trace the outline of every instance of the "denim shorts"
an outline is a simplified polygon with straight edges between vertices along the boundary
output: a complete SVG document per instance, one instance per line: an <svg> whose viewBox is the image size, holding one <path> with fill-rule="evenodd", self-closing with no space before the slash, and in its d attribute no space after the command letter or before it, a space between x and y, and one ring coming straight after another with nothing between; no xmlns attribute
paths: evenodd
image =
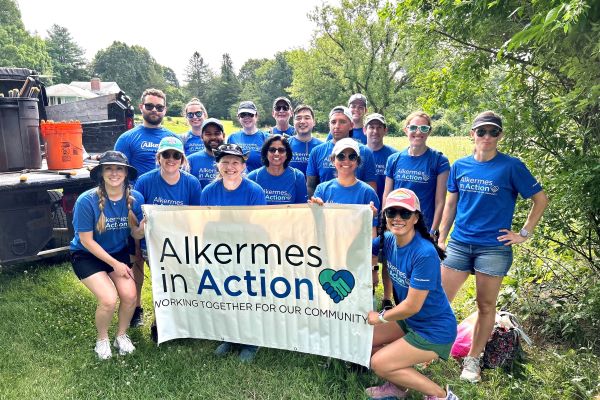
<svg viewBox="0 0 600 400"><path fill-rule="evenodd" d="M489 246L471 245L450 239L447 246L446 251L447 256L442 262L445 267L459 271L468 272L472 274L479 272L488 275L501 277L506 276L512 264L513 258L512 246Z"/></svg>

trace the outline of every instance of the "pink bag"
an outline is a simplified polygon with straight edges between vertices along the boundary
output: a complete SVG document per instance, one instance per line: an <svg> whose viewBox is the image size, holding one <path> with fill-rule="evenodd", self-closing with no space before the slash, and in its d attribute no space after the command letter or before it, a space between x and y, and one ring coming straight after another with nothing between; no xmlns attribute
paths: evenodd
<svg viewBox="0 0 600 400"><path fill-rule="evenodd" d="M477 311L469 316L460 323L457 328L457 336L453 345L450 353L452 357L457 358L462 358L468 355L472 342L472 336L474 328L475 323L477 318Z"/></svg>

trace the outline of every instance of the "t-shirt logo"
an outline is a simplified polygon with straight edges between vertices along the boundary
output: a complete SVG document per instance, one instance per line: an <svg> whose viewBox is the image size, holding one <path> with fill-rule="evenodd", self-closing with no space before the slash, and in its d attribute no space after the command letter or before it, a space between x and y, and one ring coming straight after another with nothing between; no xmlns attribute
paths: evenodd
<svg viewBox="0 0 600 400"><path fill-rule="evenodd" d="M388 269L388 273L392 281L405 288L409 288L409 281L407 278L405 273L401 271L394 265L388 260L387 263Z"/></svg>
<svg viewBox="0 0 600 400"><path fill-rule="evenodd" d="M431 176L423 171L413 170L409 170L401 168L395 173L395 180L400 181L406 181L420 183L425 183L429 181L430 177Z"/></svg>
<svg viewBox="0 0 600 400"><path fill-rule="evenodd" d="M128 217L124 216L126 217L110 217L106 218L106 226L105 224L106 231L115 230L125 229L129 229L128 221Z"/></svg>
<svg viewBox="0 0 600 400"><path fill-rule="evenodd" d="M462 176L459 181L459 190L465 192L470 192L491 195L496 195L499 190L499 186L494 184L493 180L473 178L466 176Z"/></svg>
<svg viewBox="0 0 600 400"><path fill-rule="evenodd" d="M159 143L155 143L148 141L142 141L141 145L140 143L140 148L144 150L154 150L158 149Z"/></svg>

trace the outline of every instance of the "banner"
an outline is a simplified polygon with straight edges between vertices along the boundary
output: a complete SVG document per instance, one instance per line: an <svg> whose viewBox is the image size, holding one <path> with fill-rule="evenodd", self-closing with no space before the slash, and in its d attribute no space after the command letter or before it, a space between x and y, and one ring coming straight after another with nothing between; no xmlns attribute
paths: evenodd
<svg viewBox="0 0 600 400"><path fill-rule="evenodd" d="M372 308L371 245L372 213L368 205L305 205L237 207L184 207L143 205L146 218L146 240L152 279L153 300L158 328L158 343L178 338L200 338L256 345L328 356L369 366L373 328L367 324L366 315Z"/></svg>

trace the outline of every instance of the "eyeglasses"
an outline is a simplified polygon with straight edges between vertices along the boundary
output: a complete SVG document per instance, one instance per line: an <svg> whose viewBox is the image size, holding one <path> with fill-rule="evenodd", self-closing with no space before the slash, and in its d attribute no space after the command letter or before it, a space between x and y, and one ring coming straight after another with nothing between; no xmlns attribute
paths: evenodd
<svg viewBox="0 0 600 400"><path fill-rule="evenodd" d="M386 218L391 219L393 219L400 215L400 218L404 220L408 220L414 213L414 212L404 208L389 208L385 210L385 214Z"/></svg>
<svg viewBox="0 0 600 400"><path fill-rule="evenodd" d="M155 109L159 112L160 112L164 111L165 107L164 105L159 105L150 103L146 103L143 105L146 111L151 111L154 109Z"/></svg>
<svg viewBox="0 0 600 400"><path fill-rule="evenodd" d="M165 151L161 153L162 158L166 159L170 159L171 158L175 160L181 160L183 156L183 154L179 152L175 151Z"/></svg>
<svg viewBox="0 0 600 400"><path fill-rule="evenodd" d="M269 147L268 150L269 153L274 154L278 152L280 154L285 154L286 152L286 148L282 147Z"/></svg>
<svg viewBox="0 0 600 400"><path fill-rule="evenodd" d="M253 118L254 116L254 114L250 113L240 113L238 116L238 117L244 119L242 118L246 118L248 117Z"/></svg>
<svg viewBox="0 0 600 400"><path fill-rule="evenodd" d="M428 125L418 125L410 124L412 125L407 125L407 127L408 131L413 133L417 131L418 130L422 133L428 133L431 129L432 128Z"/></svg>
<svg viewBox="0 0 600 400"><path fill-rule="evenodd" d="M193 119L194 117L201 118L203 115L204 114L203 111L197 111L195 112L188 112L186 113L186 117L189 119Z"/></svg>
<svg viewBox="0 0 600 400"><path fill-rule="evenodd" d="M488 130L483 128L478 128L474 131L478 137L484 137L486 133L487 134L488 134L492 137L498 137L502 131L501 129L497 128L493 128Z"/></svg>
<svg viewBox="0 0 600 400"><path fill-rule="evenodd" d="M285 105L279 105L274 107L274 110L279 112L282 111L289 111L289 106Z"/></svg>
<svg viewBox="0 0 600 400"><path fill-rule="evenodd" d="M345 161L347 157L349 161L355 161L358 159L358 155L356 153L352 153L347 156L343 153L340 153L335 156L338 161Z"/></svg>

